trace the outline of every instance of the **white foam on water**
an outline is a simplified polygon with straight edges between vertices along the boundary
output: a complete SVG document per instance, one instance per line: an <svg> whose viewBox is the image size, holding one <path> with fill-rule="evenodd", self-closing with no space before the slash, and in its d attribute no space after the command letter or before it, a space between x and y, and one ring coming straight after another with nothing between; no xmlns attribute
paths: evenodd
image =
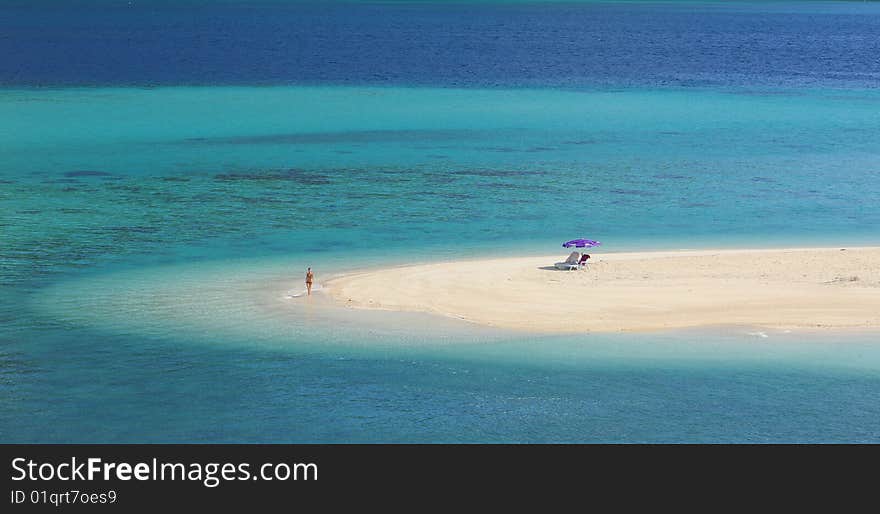
<svg viewBox="0 0 880 514"><path fill-rule="evenodd" d="M284 298L300 298L308 295L308 290L304 288L300 290L293 289L287 292ZM323 286L319 283L315 283L312 287L312 292L314 293L322 290Z"/></svg>

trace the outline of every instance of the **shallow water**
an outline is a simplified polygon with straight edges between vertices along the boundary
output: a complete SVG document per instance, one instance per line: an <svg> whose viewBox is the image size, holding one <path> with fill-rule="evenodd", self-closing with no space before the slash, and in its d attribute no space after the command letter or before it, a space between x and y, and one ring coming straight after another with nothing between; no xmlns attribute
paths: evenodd
<svg viewBox="0 0 880 514"><path fill-rule="evenodd" d="M252 69L202 55L202 76L188 76L184 65L157 72L161 49L119 45L120 56L146 51L149 61L137 67L122 58L99 73L93 67L95 40L76 38L83 57L54 73L30 63L26 68L20 54L0 65L0 437L4 442L880 442L880 348L877 333L787 332L735 326L652 334L533 336L416 314L352 311L313 298L286 298L312 265L319 278L362 267L470 257L559 251L560 241L585 236L605 243L602 249L880 245L880 96L876 90L875 7L850 4L678 7L659 18L655 6L591 12L608 23L590 28L618 42L621 15L649 39L629 40L619 53L540 63L541 45L523 48L520 71L479 59L465 74L451 51L431 69L413 67L427 47L399 48L400 59L384 59L385 79L370 79L351 63L332 59L347 46L332 46L315 34L299 34L318 45L310 76L294 77L279 61L269 66L263 34L241 48ZM424 38L459 43L491 41L493 19L504 34L535 20L534 7L482 6L484 16L451 35L443 27L466 7L393 7L390 16L363 18L352 39L389 28L407 9L419 9ZM696 18L708 28L677 43L704 54L705 59L661 60L644 48L663 48ZM28 63L61 59L62 19L56 11ZM25 44L34 11L1 11L17 30L0 39L0 48ZM573 6L543 6L539 22L566 32ZM215 25L174 25L171 36L183 38L225 27L229 13L217 7ZM177 12L158 8L148 17L108 10L103 21L149 24ZM743 63L712 66L719 48L737 48ZM331 20L342 12L311 5L312 15ZM379 49L397 48L394 39L410 36L390 30ZM790 51L767 54L767 46L794 45ZM820 46L811 32L837 35ZM566 45L545 29L546 44ZM68 87L90 77L97 87Z"/></svg>

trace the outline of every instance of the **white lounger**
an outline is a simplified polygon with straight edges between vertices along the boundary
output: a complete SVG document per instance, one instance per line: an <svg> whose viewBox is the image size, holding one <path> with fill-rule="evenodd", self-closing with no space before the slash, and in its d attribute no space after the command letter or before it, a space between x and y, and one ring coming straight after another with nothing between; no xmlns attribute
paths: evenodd
<svg viewBox="0 0 880 514"><path fill-rule="evenodd" d="M558 262L554 264L554 267L561 270L577 270L580 257L580 253L576 251L570 254L566 261L562 262Z"/></svg>

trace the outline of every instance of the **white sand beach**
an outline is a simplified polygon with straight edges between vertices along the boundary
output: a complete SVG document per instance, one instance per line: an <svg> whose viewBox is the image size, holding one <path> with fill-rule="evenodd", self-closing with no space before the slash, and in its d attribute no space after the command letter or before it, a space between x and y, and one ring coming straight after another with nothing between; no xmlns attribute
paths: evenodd
<svg viewBox="0 0 880 514"><path fill-rule="evenodd" d="M547 256L444 262L355 272L331 278L324 283L324 293L352 308L428 312L501 328L549 333L643 331L718 325L741 325L788 329L825 328L880 328L880 247L753 250L713 250L624 253L588 252L593 256L588 269L576 271L553 270L553 263L564 260L568 252Z"/></svg>

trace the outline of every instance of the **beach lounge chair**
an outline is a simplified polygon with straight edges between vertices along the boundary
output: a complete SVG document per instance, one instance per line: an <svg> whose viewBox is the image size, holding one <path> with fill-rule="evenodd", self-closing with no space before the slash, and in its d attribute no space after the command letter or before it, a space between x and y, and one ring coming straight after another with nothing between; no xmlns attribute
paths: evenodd
<svg viewBox="0 0 880 514"><path fill-rule="evenodd" d="M574 270L578 269L579 261L580 257L580 253L575 251L570 254L568 258L564 261L555 263L554 267L561 270Z"/></svg>

